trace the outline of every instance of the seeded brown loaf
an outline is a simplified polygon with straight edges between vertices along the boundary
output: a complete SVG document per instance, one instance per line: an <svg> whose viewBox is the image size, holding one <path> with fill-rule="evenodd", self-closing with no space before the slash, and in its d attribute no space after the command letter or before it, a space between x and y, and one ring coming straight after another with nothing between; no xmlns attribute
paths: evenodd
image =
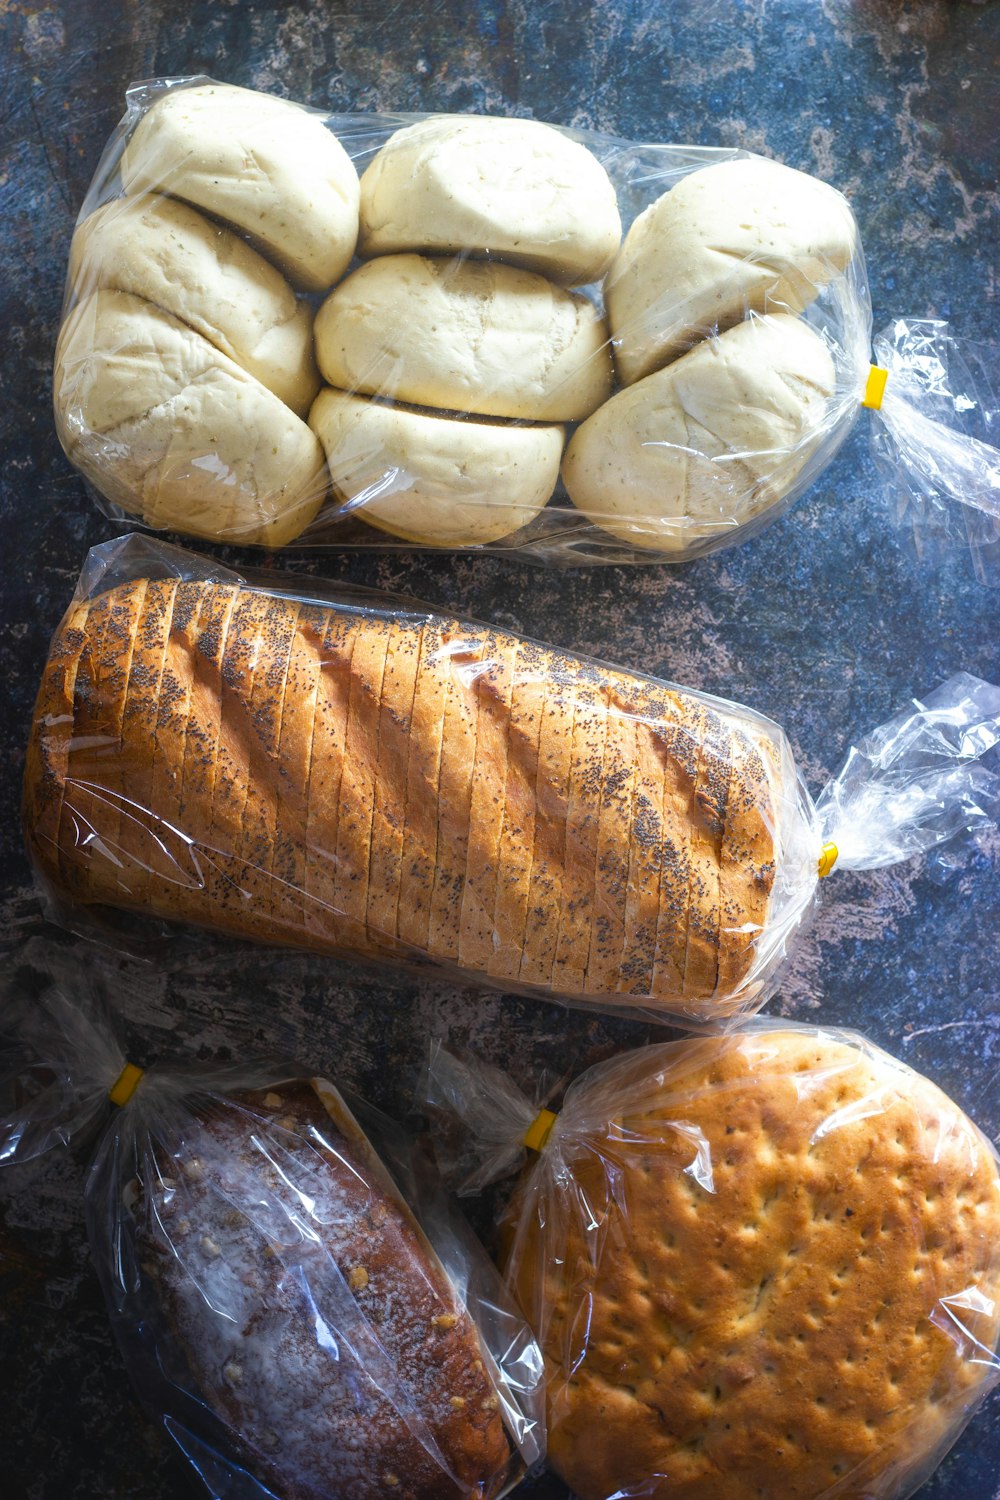
<svg viewBox="0 0 1000 1500"><path fill-rule="evenodd" d="M651 1500L884 1500L910 1494L958 1433L965 1409L988 1378L1000 1330L1000 1180L991 1147L961 1111L928 1081L887 1057L804 1029L776 1030L651 1048L622 1060L607 1095L567 1104L565 1135L552 1137L559 1173L543 1178L538 1212L523 1216L509 1267L510 1280L545 1355L550 1461L580 1500L633 1496Z"/></svg>
<svg viewBox="0 0 1000 1500"><path fill-rule="evenodd" d="M268 941L376 957L422 957L494 980L568 995L673 1000L718 1014L746 979L768 914L780 833L780 788L770 740L689 696L519 639L507 632L445 618L304 604L244 586L141 578L73 608L56 635L41 687L27 762L25 804L28 841L46 877L78 900L150 912Z"/></svg>
<svg viewBox="0 0 1000 1500"><path fill-rule="evenodd" d="M189 1122L180 1145L157 1149L139 1186L138 1249L144 1271L201 1396L235 1436L251 1468L285 1500L466 1500L498 1494L510 1455L495 1394L486 1375L476 1331L440 1264L369 1154L337 1128L309 1085L300 1081L235 1097L227 1109L207 1108ZM294 1227L304 1213L307 1234ZM293 1188L307 1195L302 1209Z"/></svg>

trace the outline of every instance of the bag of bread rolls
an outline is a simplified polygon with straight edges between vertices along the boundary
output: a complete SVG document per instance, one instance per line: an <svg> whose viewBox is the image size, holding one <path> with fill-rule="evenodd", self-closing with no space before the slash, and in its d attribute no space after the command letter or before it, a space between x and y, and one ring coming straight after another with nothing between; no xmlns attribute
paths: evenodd
<svg viewBox="0 0 1000 1500"><path fill-rule="evenodd" d="M253 1059L226 1067L157 1064L144 1071L124 1057L92 971L79 966L71 982L50 980L40 995L14 997L23 1013L12 1050L0 1059L0 1161L19 1166L56 1144L100 1132L85 1188L88 1235L117 1339L138 1393L180 1448L211 1494L235 1500L466 1500L504 1495L544 1450L541 1362L537 1347L485 1253L450 1208L428 1160L379 1112L293 1065Z"/></svg>
<svg viewBox="0 0 1000 1500"><path fill-rule="evenodd" d="M878 407L887 370L872 368L869 295L858 229L846 200L832 187L790 167L736 150L648 145L523 119L470 115L333 115L201 77L136 84L86 198L74 235L54 377L56 421L63 447L112 515L210 540L270 546L485 548L554 563L681 561L745 539L785 511L827 466L864 404ZM897 344L888 364L891 396L877 443L888 452L892 492L934 489L955 528L984 513L995 521L996 451L968 419L981 396L942 377L927 395L927 351Z"/></svg>
<svg viewBox="0 0 1000 1500"><path fill-rule="evenodd" d="M814 804L781 728L752 709L526 640L498 627L436 614L429 606L343 585L238 572L137 534L92 548L72 603L52 642L29 737L23 803L28 849L65 922L113 910L206 928L235 937L434 971L452 979L697 1026L754 1012L774 990L785 953L814 904L820 878L835 869L872 869L991 826L1000 798L1000 779L983 762L1000 736L1000 689L962 673L864 738Z"/></svg>
<svg viewBox="0 0 1000 1500"><path fill-rule="evenodd" d="M1000 1164L995 1147L939 1088L857 1034L761 1019L737 1033L640 1048L592 1067L567 1088L558 1111L541 1109L496 1069L435 1049L430 1066L429 1102L462 1142L459 1153L441 1152L470 1192L530 1158L506 1214L506 1278L541 1345L545 1359L549 1462L580 1500L759 1500L760 1495L810 1500L905 1500L930 1474L1000 1377Z"/></svg>

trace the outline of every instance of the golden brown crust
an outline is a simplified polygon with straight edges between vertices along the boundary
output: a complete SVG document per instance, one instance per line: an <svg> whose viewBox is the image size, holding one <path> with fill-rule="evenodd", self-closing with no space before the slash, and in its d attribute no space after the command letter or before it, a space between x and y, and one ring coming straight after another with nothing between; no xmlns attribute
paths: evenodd
<svg viewBox="0 0 1000 1500"><path fill-rule="evenodd" d="M829 1493L845 1500L881 1493L877 1476L892 1468L918 1477L989 1370L959 1327L993 1350L1000 1335L1000 1177L989 1145L936 1087L888 1058L803 1029L752 1033L652 1049L608 1111L608 1125L552 1139L572 1187L524 1221L509 1273L547 1356L550 1461L582 1500L632 1493L662 1500L754 1500L761 1494L808 1500Z"/></svg>
<svg viewBox="0 0 1000 1500"><path fill-rule="evenodd" d="M225 1109L213 1104L192 1117L181 1147L156 1150L142 1190L139 1248L144 1271L204 1398L235 1435L250 1467L287 1500L310 1500L319 1493L351 1495L352 1500L482 1500L498 1491L510 1454L495 1396L485 1373L479 1341L470 1317L413 1219L356 1141L339 1129L308 1083L289 1082L234 1096ZM281 1174L315 1200L307 1238L298 1243L293 1223L303 1211ZM310 1284L330 1325L335 1357L316 1338L317 1310L302 1289ZM212 1298L231 1315L212 1315Z"/></svg>
<svg viewBox="0 0 1000 1500"><path fill-rule="evenodd" d="M765 742L693 698L484 627L448 620L311 605L251 588L170 580L136 580L73 612L57 636L42 687L29 756L25 806L33 848L53 881L82 900L122 905L263 940L378 957L415 957L568 996L623 996L689 1005L706 1014L726 1005L752 968L773 885L779 780ZM45 707L63 700L62 718Z"/></svg>

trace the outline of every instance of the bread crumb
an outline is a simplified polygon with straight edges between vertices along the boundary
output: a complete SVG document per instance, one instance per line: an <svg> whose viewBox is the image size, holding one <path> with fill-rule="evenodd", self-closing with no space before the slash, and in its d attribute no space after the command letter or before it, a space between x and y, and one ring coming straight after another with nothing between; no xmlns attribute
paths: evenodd
<svg viewBox="0 0 1000 1500"><path fill-rule="evenodd" d="M265 1094L263 1102L265 1106L271 1109L275 1109L281 1106L283 1102L282 1097L278 1094L273 1092L269 1092Z"/></svg>
<svg viewBox="0 0 1000 1500"><path fill-rule="evenodd" d="M229 1360L223 1368L223 1373L225 1378L230 1385L238 1386L242 1383L243 1373L242 1367L234 1360Z"/></svg>
<svg viewBox="0 0 1000 1500"><path fill-rule="evenodd" d="M348 1284L352 1290L357 1291L363 1290L368 1286L369 1280L369 1276L366 1268L359 1266L351 1269L347 1278Z"/></svg>
<svg viewBox="0 0 1000 1500"><path fill-rule="evenodd" d="M208 1256L216 1257L221 1253L219 1245L214 1240L211 1236L206 1234L202 1237L201 1244L203 1249Z"/></svg>
<svg viewBox="0 0 1000 1500"><path fill-rule="evenodd" d="M432 1326L438 1329L444 1330L448 1330L454 1327L458 1321L455 1315L448 1314L446 1315L439 1315L432 1318Z"/></svg>
<svg viewBox="0 0 1000 1500"><path fill-rule="evenodd" d="M466 1404L465 1398L458 1396L452 1396L450 1399L450 1404L453 1409L457 1410L461 1410Z"/></svg>

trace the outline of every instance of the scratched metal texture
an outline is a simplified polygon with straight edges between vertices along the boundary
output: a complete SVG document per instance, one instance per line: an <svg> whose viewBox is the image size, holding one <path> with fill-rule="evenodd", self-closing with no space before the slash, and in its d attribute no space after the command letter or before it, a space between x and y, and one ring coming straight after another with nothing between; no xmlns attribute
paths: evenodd
<svg viewBox="0 0 1000 1500"><path fill-rule="evenodd" d="M1 935L8 973L56 946L72 966L80 944L46 927L19 834L17 811L25 729L47 645L87 548L110 534L56 445L50 417L50 367L73 220L129 79L197 71L342 110L476 110L526 115L640 138L748 146L830 179L849 194L864 232L877 328L897 314L950 317L957 332L997 348L996 213L998 6L916 0L555 0L266 3L262 0L71 0L48 5L0 0L0 201L2 341L0 532L5 573L0 668L6 701L0 729ZM748 546L684 567L554 574L496 559L395 554L294 561L294 567L392 587L755 705L786 725L814 790L835 769L852 738L959 667L998 679L998 591L981 587L962 558L921 572L889 531L861 421L839 457L792 513ZM351 1083L391 1113L418 1123L412 1102L429 1032L444 1034L531 1079L543 1067L562 1075L664 1032L520 999L364 974L275 953L185 949L181 972L122 965L120 999L130 1047L141 1062L160 1056L221 1059L277 1049ZM160 1428L135 1406L107 1329L82 1227L83 1157L56 1152L39 1166L7 1175L0 1218L4 1495L15 1500L182 1500L199 1492ZM997 945L999 839L990 839L942 884L926 861L828 881L821 912L791 958L774 1012L857 1027L934 1078L996 1139L1000 1131ZM923 1491L926 1500L1000 1500L1000 1399L996 1394ZM551 1474L524 1483L524 1500L556 1500L568 1492ZM472 1205L476 1225L488 1239L495 1199Z"/></svg>

